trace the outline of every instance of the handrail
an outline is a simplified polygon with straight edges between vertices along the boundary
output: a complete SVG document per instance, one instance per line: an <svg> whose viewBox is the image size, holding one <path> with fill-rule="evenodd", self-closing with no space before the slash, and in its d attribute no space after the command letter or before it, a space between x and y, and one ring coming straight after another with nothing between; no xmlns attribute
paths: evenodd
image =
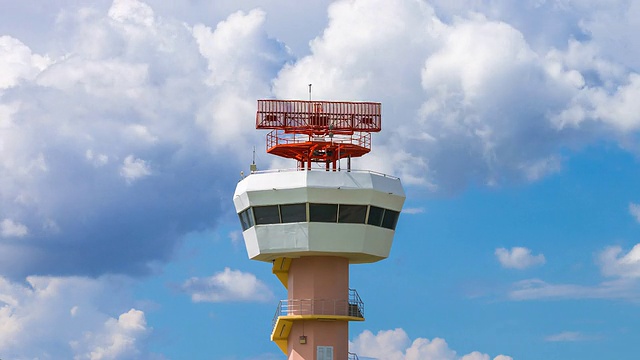
<svg viewBox="0 0 640 360"><path fill-rule="evenodd" d="M332 131L332 136L329 135L329 132L321 134L315 134L311 135L299 132L287 132L283 130L277 129L268 133L266 146L267 152L270 149L279 145L288 144L300 144L312 142L321 143L327 143L347 145L356 145L366 149L371 149L371 133L357 132L349 134L343 134L336 131Z"/></svg>
<svg viewBox="0 0 640 360"><path fill-rule="evenodd" d="M358 355L354 353L348 352L348 360L359 360L359 359Z"/></svg>
<svg viewBox="0 0 640 360"><path fill-rule="evenodd" d="M258 174L277 173L284 172L305 171L319 171L326 172L326 168L308 169L303 170L296 168L289 168L287 169L277 169L259 170L251 171L251 174ZM395 176L386 174L372 170L359 170L353 169L349 170L343 169L341 170L339 169L335 171L342 172L350 172L363 173L367 173L397 180L401 179Z"/></svg>
<svg viewBox="0 0 640 360"><path fill-rule="evenodd" d="M355 289L349 289L349 294L348 299L294 299L280 300L272 322L272 329L276 326L277 321L280 316L295 315L321 315L346 316L360 318L364 319L364 303Z"/></svg>

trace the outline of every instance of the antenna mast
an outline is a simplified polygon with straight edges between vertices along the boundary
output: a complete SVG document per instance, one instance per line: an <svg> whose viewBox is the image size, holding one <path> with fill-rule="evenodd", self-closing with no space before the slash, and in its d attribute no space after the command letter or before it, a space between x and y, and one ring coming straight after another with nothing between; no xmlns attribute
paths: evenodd
<svg viewBox="0 0 640 360"><path fill-rule="evenodd" d="M250 166L250 170L252 173L256 171L257 171L257 166L255 162L256 155L255 146L253 148L252 164Z"/></svg>

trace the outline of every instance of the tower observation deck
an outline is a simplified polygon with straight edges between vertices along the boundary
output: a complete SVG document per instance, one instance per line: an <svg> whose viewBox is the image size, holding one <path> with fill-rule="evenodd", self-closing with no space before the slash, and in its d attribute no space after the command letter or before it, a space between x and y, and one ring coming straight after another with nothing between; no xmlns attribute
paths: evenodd
<svg viewBox="0 0 640 360"><path fill-rule="evenodd" d="M267 153L297 161L296 169L289 170L254 171L238 183L233 200L242 227L245 244L249 258L272 263L272 270L287 290L288 298L280 301L273 320L271 338L289 359L320 360L344 360L356 358L348 350L348 321L364 321L364 303L357 291L349 286L349 265L377 262L388 257L405 195L399 178L371 171L351 170L351 159L363 156L371 150L371 133L381 131L381 103L283 100L258 100L255 128L272 130L267 136ZM340 159L347 159L347 169L340 169Z"/></svg>

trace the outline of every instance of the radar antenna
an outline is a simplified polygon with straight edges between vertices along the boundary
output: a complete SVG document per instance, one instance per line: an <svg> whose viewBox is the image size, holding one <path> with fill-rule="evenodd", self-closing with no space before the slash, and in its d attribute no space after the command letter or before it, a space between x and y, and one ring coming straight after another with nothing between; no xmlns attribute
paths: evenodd
<svg viewBox="0 0 640 360"><path fill-rule="evenodd" d="M274 155L297 160L299 170L310 170L313 163L324 163L327 171L337 169L337 162L343 158L348 158L348 166L350 170L350 158L362 156L371 151L371 133L381 131L381 103L373 102L310 101L295 100L258 100L258 110L256 114L256 129L273 129L267 136L267 152ZM311 92L311 83L308 88Z"/></svg>

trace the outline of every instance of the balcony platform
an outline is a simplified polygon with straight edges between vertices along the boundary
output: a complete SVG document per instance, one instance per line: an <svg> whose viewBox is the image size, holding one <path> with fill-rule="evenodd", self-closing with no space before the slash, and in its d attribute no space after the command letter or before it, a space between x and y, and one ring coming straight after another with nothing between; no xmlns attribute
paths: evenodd
<svg viewBox="0 0 640 360"><path fill-rule="evenodd" d="M286 355L288 350L288 339L294 322L299 321L365 321L364 314L364 304L359 295L355 289L349 289L349 300L306 299L297 299L281 300L276 311L273 321L273 327L271 335L271 339Z"/></svg>

